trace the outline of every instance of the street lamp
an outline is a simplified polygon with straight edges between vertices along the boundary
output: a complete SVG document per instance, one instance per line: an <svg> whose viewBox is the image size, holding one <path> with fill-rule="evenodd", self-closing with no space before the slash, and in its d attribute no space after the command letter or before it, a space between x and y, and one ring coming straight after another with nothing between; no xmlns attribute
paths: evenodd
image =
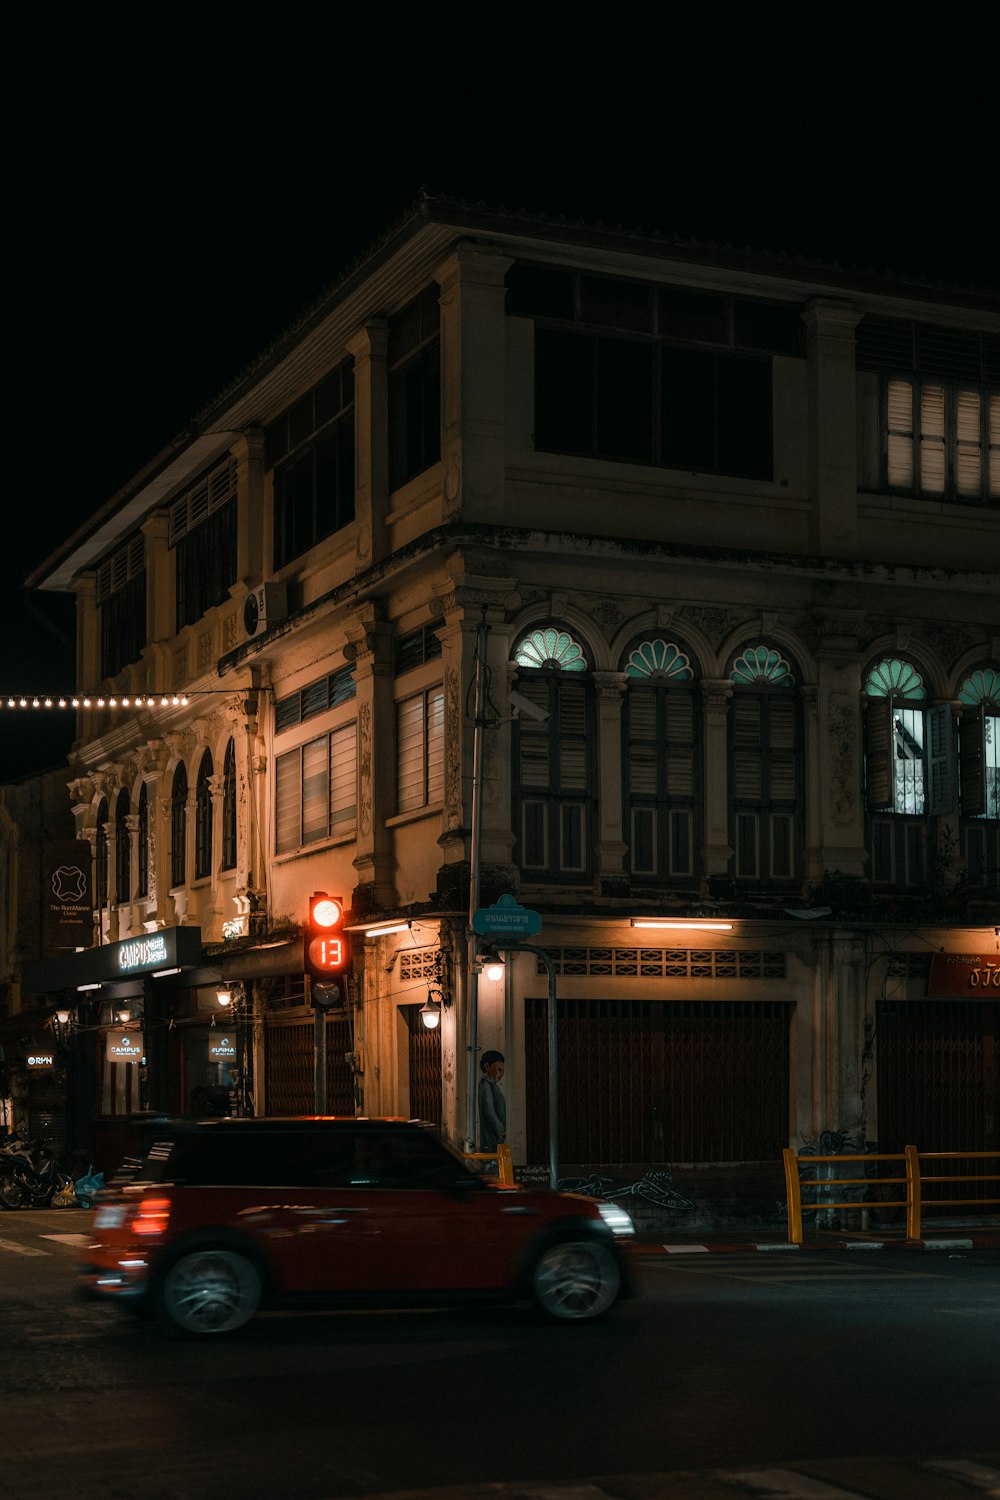
<svg viewBox="0 0 1000 1500"><path fill-rule="evenodd" d="M444 995L441 989L429 989L426 1003L421 1007L419 1014L422 1025L429 1031L436 1031L440 1025L442 1007L444 1003ZM436 994L440 998L437 1000L433 999Z"/></svg>

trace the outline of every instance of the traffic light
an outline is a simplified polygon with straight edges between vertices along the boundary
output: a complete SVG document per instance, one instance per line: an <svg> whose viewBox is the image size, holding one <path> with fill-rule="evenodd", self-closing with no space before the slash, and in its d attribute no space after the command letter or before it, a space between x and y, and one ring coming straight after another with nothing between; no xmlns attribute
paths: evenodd
<svg viewBox="0 0 1000 1500"><path fill-rule="evenodd" d="M307 929L304 944L305 971L310 975L313 1003L324 1009L339 1001L342 991L339 979L350 964L348 941L342 925L345 913L343 898L330 896L323 892L317 892L310 897Z"/></svg>

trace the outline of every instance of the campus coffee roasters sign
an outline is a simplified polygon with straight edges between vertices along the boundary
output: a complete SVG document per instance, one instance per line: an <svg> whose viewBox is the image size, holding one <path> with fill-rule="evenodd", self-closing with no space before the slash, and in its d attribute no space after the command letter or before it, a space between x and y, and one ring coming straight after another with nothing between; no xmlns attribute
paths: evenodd
<svg viewBox="0 0 1000 1500"><path fill-rule="evenodd" d="M106 1033L106 1057L109 1062L141 1063L144 1052L143 1034L137 1030L113 1030Z"/></svg>
<svg viewBox="0 0 1000 1500"><path fill-rule="evenodd" d="M989 956L964 954L937 953L932 956L927 993L930 998L964 997L1000 999L1000 953Z"/></svg>
<svg viewBox="0 0 1000 1500"><path fill-rule="evenodd" d="M209 1060L214 1063L229 1063L235 1061L236 1055L236 1042L234 1033L223 1031L214 1030L210 1032L208 1050Z"/></svg>

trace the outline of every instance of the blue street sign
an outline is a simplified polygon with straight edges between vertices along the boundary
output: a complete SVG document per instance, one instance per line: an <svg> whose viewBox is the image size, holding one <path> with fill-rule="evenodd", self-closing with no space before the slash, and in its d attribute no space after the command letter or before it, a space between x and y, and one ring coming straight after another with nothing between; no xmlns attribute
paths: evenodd
<svg viewBox="0 0 1000 1500"><path fill-rule="evenodd" d="M511 895L505 894L493 906L477 909L472 918L472 928L479 935L496 937L527 938L539 932L543 923L539 912L522 907Z"/></svg>

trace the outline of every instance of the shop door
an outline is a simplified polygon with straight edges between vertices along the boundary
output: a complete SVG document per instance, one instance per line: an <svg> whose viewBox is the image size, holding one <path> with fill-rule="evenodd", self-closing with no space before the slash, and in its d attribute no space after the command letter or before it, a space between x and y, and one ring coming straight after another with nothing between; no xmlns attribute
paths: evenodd
<svg viewBox="0 0 1000 1500"><path fill-rule="evenodd" d="M409 1105L410 1117L440 1126L442 1117L441 1043L440 1027L433 1030L426 1029L420 1019L420 1006L401 1006L408 1030L409 1078Z"/></svg>
<svg viewBox="0 0 1000 1500"><path fill-rule="evenodd" d="M1000 1002L939 999L923 1001L886 1001L878 1004L876 1037L877 1071L878 1144L881 1151L899 1152L909 1143L924 1151L986 1151L1000 1149L1000 1059L997 1048L1000 1031Z"/></svg>
<svg viewBox="0 0 1000 1500"><path fill-rule="evenodd" d="M600 1164L647 1165L779 1161L789 1130L789 1036L792 1005L784 1002L658 1002L623 1000L557 1000L559 1162L590 1170ZM548 1042L547 1001L528 999L526 1003L526 1074L528 1161L534 1163L548 1160Z"/></svg>
<svg viewBox="0 0 1000 1500"><path fill-rule="evenodd" d="M268 1024L266 1036L266 1095L264 1107L269 1116L290 1116L315 1113L315 1028L313 1018L298 1021ZM352 1072L345 1058L353 1049L350 1019L345 1015L327 1015L325 1022L326 1057L326 1113L334 1115L352 1115L356 1114Z"/></svg>

